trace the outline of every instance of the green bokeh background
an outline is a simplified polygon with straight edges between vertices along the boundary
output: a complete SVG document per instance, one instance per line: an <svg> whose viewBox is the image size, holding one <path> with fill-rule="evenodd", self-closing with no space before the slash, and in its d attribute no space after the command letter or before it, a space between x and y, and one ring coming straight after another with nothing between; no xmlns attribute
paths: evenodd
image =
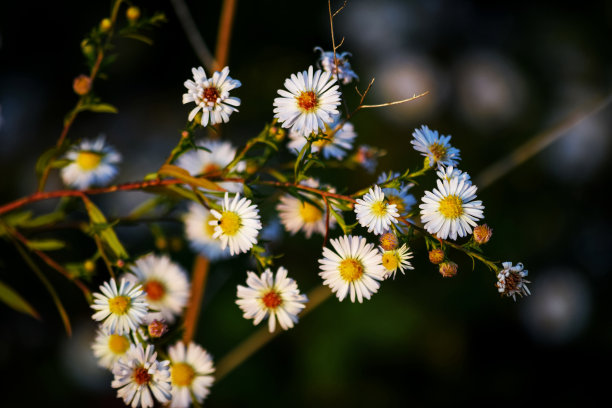
<svg viewBox="0 0 612 408"><path fill-rule="evenodd" d="M432 406L467 403L512 405L531 401L572 406L606 396L607 376L596 371L612 364L610 319L609 202L605 196L610 184L610 111L609 106L548 148L479 193L495 235L485 251L493 260L523 262L529 271L533 296L516 302L497 296L492 273L459 254L452 254L461 269L454 279L443 279L428 261L422 241L413 244L415 270L384 284L372 300L356 304L331 298L213 387L206 406ZM476 177L490 165L593 100L606 96L612 87L612 5L608 0L565 7L556 2L537 2L523 8L512 2L448 1L355 1L336 20L336 38L346 38L342 49L353 53L352 63L363 90L372 76L377 78L368 103L381 103L392 99L384 84L386 67L424 61L412 93L431 92L419 105L362 111L353 119L359 142L386 148L375 175L362 170L318 172L320 178L350 192L374 182L379 172L419 166L421 159L410 147L411 131L423 123L453 137L451 143L462 151L461 169ZM34 164L37 156L54 144L61 130L61 119L77 100L71 89L72 78L87 71L78 48L83 35L109 12L108 2L13 2L0 5L0 203L29 194L35 187ZM42 313L41 323L1 305L0 364L6 375L1 384L3 406L124 406L110 387L110 376L92 366L88 347L96 327L78 290L48 270L73 320L75 335L67 339L49 295L8 242L0 241L0 280L11 284ZM170 21L154 33L154 47L127 40L118 44L119 59L96 85L96 92L119 109L119 115L82 114L71 131L71 138L93 137L102 131L124 156L119 182L137 180L158 167L178 139L189 109L181 105L182 83L198 63L168 1L136 2L144 12L164 11ZM258 132L272 116L272 102L285 77L316 62L315 46L331 48L326 2L239 1L229 58L232 77L242 80L240 109L222 131L237 146ZM256 330L234 303L237 284L243 284L250 262L245 256L212 266L196 338L217 360ZM305 292L319 284L317 259L321 252L321 237L285 236L271 247ZM506 100L507 115L487 111L465 76L480 65L497 67L498 80L513 97ZM220 2L187 1L206 43L214 45ZM145 226L120 226L116 229L133 256L151 250L154 240ZM95 201L111 215L124 215L147 196L138 192L95 197ZM56 254L61 261L75 261L91 255L95 247L75 231L64 231L61 236L70 241L69 249ZM170 255L190 271L194 256L185 246ZM182 237L180 224L162 223L167 236ZM434 184L430 176L414 189L417 197ZM40 213L53 209L53 202L30 207ZM350 86L344 91L353 107L356 97ZM62 187L55 174L47 189ZM498 82L492 81L477 89L492 89ZM269 209L275 197L261 197ZM102 269L92 288L106 278Z"/></svg>

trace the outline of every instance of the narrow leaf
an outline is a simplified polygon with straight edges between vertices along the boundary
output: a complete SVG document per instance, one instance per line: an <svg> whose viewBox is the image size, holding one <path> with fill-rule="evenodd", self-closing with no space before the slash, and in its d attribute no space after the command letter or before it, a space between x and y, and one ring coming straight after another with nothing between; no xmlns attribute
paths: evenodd
<svg viewBox="0 0 612 408"><path fill-rule="evenodd" d="M175 165L165 164L159 169L158 174L177 178L192 186L199 187L209 190L220 191L226 191L217 184L205 178L201 177L194 177L190 175L187 171Z"/></svg>
<svg viewBox="0 0 612 408"><path fill-rule="evenodd" d="M117 108L112 105L105 103L94 103L90 104L82 105L79 109L79 111L90 111L98 113L118 113L118 112Z"/></svg>
<svg viewBox="0 0 612 408"><path fill-rule="evenodd" d="M28 247L33 250L48 251L58 250L64 248L66 244L61 241L53 239L47 239L45 240L30 240L26 243Z"/></svg>
<svg viewBox="0 0 612 408"><path fill-rule="evenodd" d="M28 314L35 318L40 320L40 316L38 312L18 293L13 289L7 285L0 281L0 300L6 304L13 309L22 313Z"/></svg>
<svg viewBox="0 0 612 408"><path fill-rule="evenodd" d="M118 238L111 225L107 221L103 213L87 197L83 196L82 198L85 204L86 209L89 215L92 227L92 231L95 235L99 236L102 241L113 253L115 260L128 258L127 252ZM106 227L102 229L99 229L100 223Z"/></svg>

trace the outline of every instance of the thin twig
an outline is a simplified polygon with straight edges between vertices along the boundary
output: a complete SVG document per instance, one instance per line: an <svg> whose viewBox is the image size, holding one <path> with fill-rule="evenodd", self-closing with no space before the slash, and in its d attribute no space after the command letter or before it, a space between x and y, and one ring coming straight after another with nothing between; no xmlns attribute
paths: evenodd
<svg viewBox="0 0 612 408"><path fill-rule="evenodd" d="M196 330L199 315L203 296L207 281L209 266L209 260L199 254L195 259L193 269L190 299L185 314L185 320L184 324L185 330L183 334L183 343L188 344L192 341Z"/></svg>
<svg viewBox="0 0 612 408"><path fill-rule="evenodd" d="M212 72L217 64L212 54L203 39L184 0L170 0L173 6L176 14L189 42L198 58L207 71Z"/></svg>
<svg viewBox="0 0 612 408"><path fill-rule="evenodd" d="M360 107L361 109L372 108L384 107L389 106L401 104L407 102L409 102L424 96L428 94L430 92L428 91L425 92L418 95L413 95L412 97L402 100L395 101L381 104L373 105L361 105ZM369 86L368 89L369 91Z"/></svg>
<svg viewBox="0 0 612 408"><path fill-rule="evenodd" d="M216 53L216 66L215 70L219 70L226 66L228 59L232 28L233 24L236 6L236 0L224 0L221 13L217 38Z"/></svg>
<svg viewBox="0 0 612 408"><path fill-rule="evenodd" d="M507 156L499 160L488 167L476 178L476 183L480 189L487 187L527 160L535 155L566 134L573 128L587 119L597 114L608 106L612 101L612 93L604 99L588 104L586 108L581 108L553 127L544 130L534 136Z"/></svg>

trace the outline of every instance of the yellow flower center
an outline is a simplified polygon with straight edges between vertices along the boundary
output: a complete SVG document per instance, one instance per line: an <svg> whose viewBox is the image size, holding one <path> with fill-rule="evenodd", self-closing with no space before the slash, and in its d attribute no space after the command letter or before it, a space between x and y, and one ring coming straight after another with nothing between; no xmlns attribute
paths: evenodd
<svg viewBox="0 0 612 408"><path fill-rule="evenodd" d="M108 339L108 348L115 354L121 355L125 353L129 347L130 344L128 339L124 336L115 334L111 334Z"/></svg>
<svg viewBox="0 0 612 408"><path fill-rule="evenodd" d="M344 259L340 264L339 268L340 274L343 279L348 282L353 282L360 279L364 272L363 265L358 261L354 259Z"/></svg>
<svg viewBox="0 0 612 408"><path fill-rule="evenodd" d="M192 366L186 363L180 362L172 364L171 377L172 384L179 386L188 386L192 384L194 378L196 373Z"/></svg>
<svg viewBox="0 0 612 408"><path fill-rule="evenodd" d="M442 145L438 143L434 143L430 145L429 149L433 156L435 161L439 161L445 157L447 152L446 148Z"/></svg>
<svg viewBox="0 0 612 408"><path fill-rule="evenodd" d="M117 296L108 300L109 308L112 314L121 315L126 314L129 309L131 302L130 298L126 296Z"/></svg>
<svg viewBox="0 0 612 408"><path fill-rule="evenodd" d="M164 285L160 282L156 280L152 280L144 283L144 289L147 294L148 299L155 301L159 300L163 297L165 293L165 289Z"/></svg>
<svg viewBox="0 0 612 408"><path fill-rule="evenodd" d="M279 293L274 290L271 290L262 297L262 301L267 308L271 309L275 309L279 307L283 302L283 301Z"/></svg>
<svg viewBox="0 0 612 408"><path fill-rule="evenodd" d="M317 108L318 104L318 100L316 94L312 91L302 91L296 98L297 104L299 108L303 111L308 113L313 111Z"/></svg>
<svg viewBox="0 0 612 408"><path fill-rule="evenodd" d="M393 195L388 195L387 198L389 204L395 204L397 209L398 213L403 214L404 210L405 212L405 207L404 202L399 196Z"/></svg>
<svg viewBox="0 0 612 408"><path fill-rule="evenodd" d="M440 200L439 208L439 212L446 218L453 219L457 218L464 213L462 203L464 202L460 198L455 195L450 195Z"/></svg>
<svg viewBox="0 0 612 408"><path fill-rule="evenodd" d="M303 202L301 204L299 212L302 219L305 223L313 223L319 221L322 217L322 211L315 206L309 203Z"/></svg>
<svg viewBox="0 0 612 408"><path fill-rule="evenodd" d="M93 152L80 152L76 159L76 163L84 170L91 170L97 168L100 163L102 158L101 154Z"/></svg>
<svg viewBox="0 0 612 408"><path fill-rule="evenodd" d="M372 212L375 216L380 217L386 215L387 211L387 204L381 201L379 201L372 204L371 209Z"/></svg>
<svg viewBox="0 0 612 408"><path fill-rule="evenodd" d="M147 369L142 366L135 368L132 375L134 382L139 385L148 384L151 378L151 375L149 374Z"/></svg>
<svg viewBox="0 0 612 408"><path fill-rule="evenodd" d="M225 235L235 235L241 226L241 220L239 216L235 213L230 211L223 212L220 221L219 219L219 224L222 230Z"/></svg>
<svg viewBox="0 0 612 408"><path fill-rule="evenodd" d="M215 231L215 227L214 225L210 225L210 221L215 221L217 220L215 216L214 218L214 215L210 214L204 224L204 230L210 238L211 237L213 236Z"/></svg>
<svg viewBox="0 0 612 408"><path fill-rule="evenodd" d="M382 263L385 268L389 271L393 271L397 269L399 262L397 257L394 252L390 251L383 253L382 259Z"/></svg>

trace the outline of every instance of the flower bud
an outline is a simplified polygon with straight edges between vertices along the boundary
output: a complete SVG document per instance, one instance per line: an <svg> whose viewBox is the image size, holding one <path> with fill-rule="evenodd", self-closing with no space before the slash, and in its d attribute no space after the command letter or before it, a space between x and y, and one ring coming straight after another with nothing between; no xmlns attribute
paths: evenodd
<svg viewBox="0 0 612 408"><path fill-rule="evenodd" d="M181 132L181 137L183 138L187 138L189 136L189 132L186 130L185 130Z"/></svg>
<svg viewBox="0 0 612 408"><path fill-rule="evenodd" d="M99 27L101 32L105 33L109 32L112 27L112 23L110 19L108 18L104 18L100 23Z"/></svg>
<svg viewBox="0 0 612 408"><path fill-rule="evenodd" d="M164 335L168 330L168 326L164 323L161 321L157 320L153 320L148 326L148 331L149 335L153 338L158 338Z"/></svg>
<svg viewBox="0 0 612 408"><path fill-rule="evenodd" d="M274 126L270 128L269 133L274 136L275 141L277 142L281 142L285 139L286 133L286 132L282 127L278 126Z"/></svg>
<svg viewBox="0 0 612 408"><path fill-rule="evenodd" d="M483 224L483 225L476 226L473 231L473 235L474 241L480 245L487 243L490 239L492 235L492 230L487 224Z"/></svg>
<svg viewBox="0 0 612 408"><path fill-rule="evenodd" d="M174 252L178 252L182 250L183 248L183 241L180 237L176 236L170 238L170 249Z"/></svg>
<svg viewBox="0 0 612 408"><path fill-rule="evenodd" d="M74 79L73 84L73 89L75 93L81 96L85 95L89 93L91 89L91 78L83 74L82 74L80 75Z"/></svg>
<svg viewBox="0 0 612 408"><path fill-rule="evenodd" d="M154 243L156 248L160 250L164 250L167 249L168 245L168 242L166 238L162 236L160 236L156 238L155 243Z"/></svg>
<svg viewBox="0 0 612 408"><path fill-rule="evenodd" d="M122 260L120 259L116 261L116 266L119 268L123 268L125 266L125 262Z"/></svg>
<svg viewBox="0 0 612 408"><path fill-rule="evenodd" d="M387 232L380 237L379 240L381 247L386 251L391 251L397 248L399 243L397 236L393 233L391 232Z"/></svg>
<svg viewBox="0 0 612 408"><path fill-rule="evenodd" d="M95 270L96 269L95 262L91 260L86 260L83 265L83 267L85 270L85 271L89 273L93 273Z"/></svg>
<svg viewBox="0 0 612 408"><path fill-rule="evenodd" d="M93 57L95 50L94 44L89 43L88 39L84 39L81 43L81 49L84 55L89 58Z"/></svg>
<svg viewBox="0 0 612 408"><path fill-rule="evenodd" d="M127 9L126 14L127 19L131 22L136 22L139 18L141 13L139 8L135 6L132 6Z"/></svg>
<svg viewBox="0 0 612 408"><path fill-rule="evenodd" d="M452 261L448 261L441 264L440 263L439 270L440 274L444 277L452 277L456 275L458 270L458 265Z"/></svg>
<svg viewBox="0 0 612 408"><path fill-rule="evenodd" d="M429 259L432 264L440 264L444 259L445 255L443 250L439 248L437 248L430 251L429 252Z"/></svg>

